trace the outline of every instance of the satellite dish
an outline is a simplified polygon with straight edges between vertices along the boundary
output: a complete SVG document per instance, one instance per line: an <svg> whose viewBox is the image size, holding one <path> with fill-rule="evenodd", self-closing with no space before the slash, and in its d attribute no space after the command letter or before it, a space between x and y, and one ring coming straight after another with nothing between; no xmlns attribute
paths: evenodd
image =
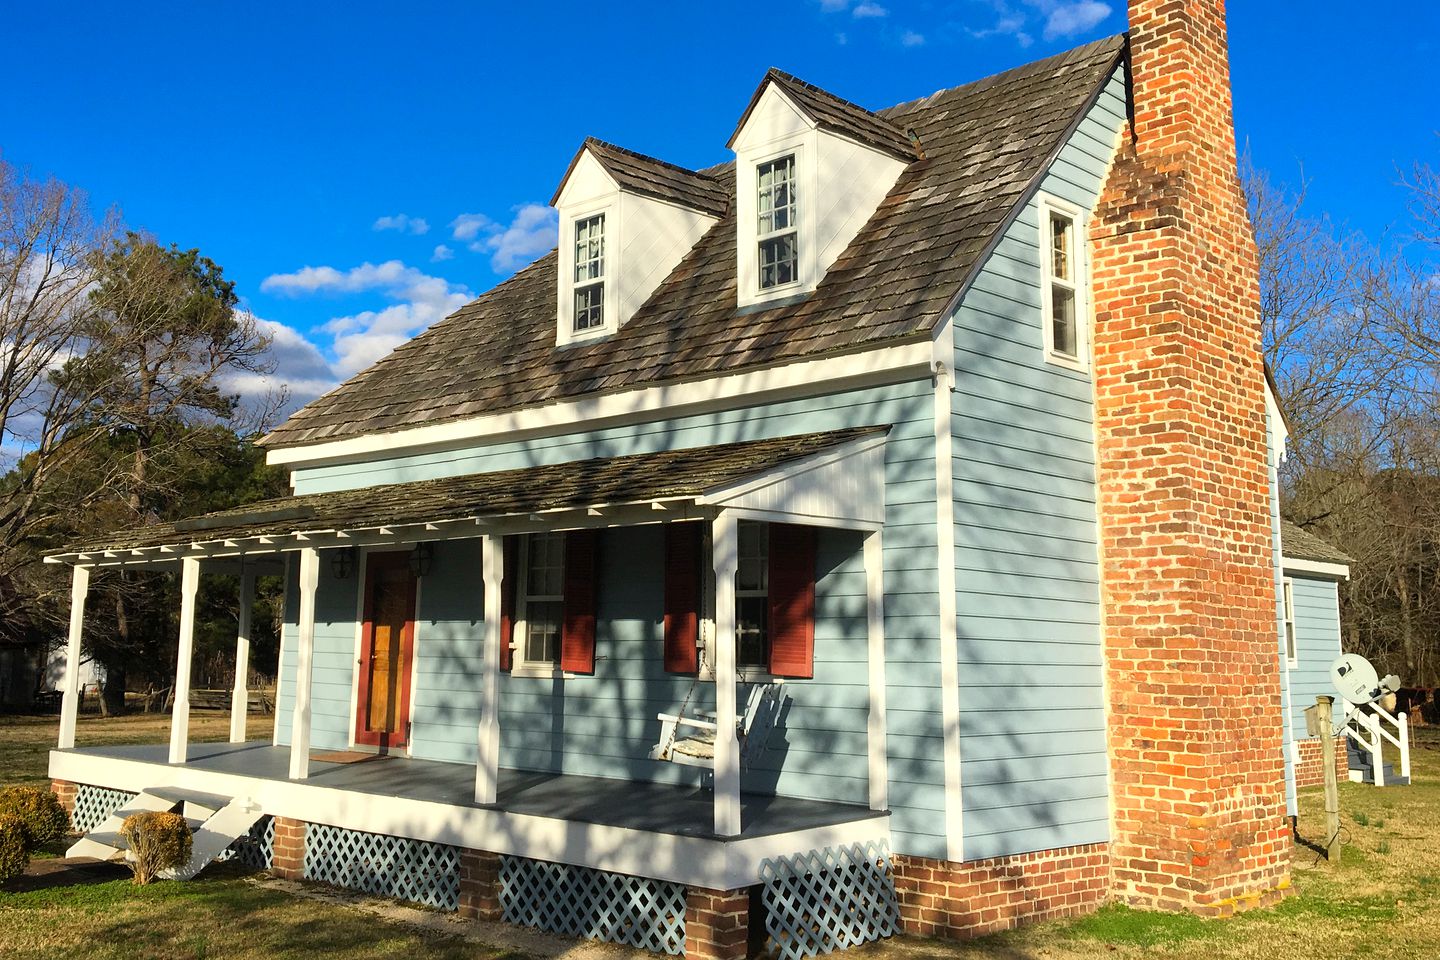
<svg viewBox="0 0 1440 960"><path fill-rule="evenodd" d="M1336 659L1332 664L1330 673L1333 686L1346 701L1358 705L1368 704L1380 698L1384 693L1376 670L1366 659L1357 654L1347 653Z"/></svg>

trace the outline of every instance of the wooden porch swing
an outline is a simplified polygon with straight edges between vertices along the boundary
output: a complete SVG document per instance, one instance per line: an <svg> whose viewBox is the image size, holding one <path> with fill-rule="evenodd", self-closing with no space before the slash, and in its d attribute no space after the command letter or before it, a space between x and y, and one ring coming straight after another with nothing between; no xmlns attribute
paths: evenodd
<svg viewBox="0 0 1440 960"><path fill-rule="evenodd" d="M657 717L662 725L659 741L649 754L652 759L714 770L715 762L715 745L718 729L714 712L698 711L695 716L686 716L685 711L699 678L698 672L677 714L659 713ZM736 727L741 768L746 769L763 751L770 734L781 717L788 695L784 689L784 679L756 685L751 688L744 713L737 718ZM679 736L682 727L687 732L683 739Z"/></svg>

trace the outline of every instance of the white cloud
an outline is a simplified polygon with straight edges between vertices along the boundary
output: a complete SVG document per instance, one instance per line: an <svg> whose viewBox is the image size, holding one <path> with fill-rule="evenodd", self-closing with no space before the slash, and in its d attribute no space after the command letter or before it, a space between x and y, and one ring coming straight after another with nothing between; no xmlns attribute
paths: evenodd
<svg viewBox="0 0 1440 960"><path fill-rule="evenodd" d="M496 273L507 274L525 265L554 247L558 239L558 216L555 210L546 205L532 202L519 205L511 209L514 215L509 224L501 224L482 214L462 214L451 222L452 238L466 243L471 251L491 254L491 267Z"/></svg>
<svg viewBox="0 0 1440 960"><path fill-rule="evenodd" d="M1069 37L1089 31L1109 17L1112 11L1111 5L1097 0L1076 0L1072 2L1056 2L1052 0L1032 1L1032 5L1037 6L1046 17L1043 36L1047 40Z"/></svg>
<svg viewBox="0 0 1440 960"><path fill-rule="evenodd" d="M272 374L238 373L227 375L224 388L247 398L259 400L279 393L282 389L289 392L289 401L281 415L287 415L299 406L325 393L339 382L335 371L316 345L297 330L279 322L256 318L256 322L262 333L271 339L270 355L276 366Z"/></svg>
<svg viewBox="0 0 1440 960"><path fill-rule="evenodd" d="M834 36L837 45L844 46L848 44L848 35L844 32L836 32Z"/></svg>
<svg viewBox="0 0 1440 960"><path fill-rule="evenodd" d="M558 215L554 209L538 203L527 203L514 208L515 215L510 224L483 241L484 248L492 253L491 266L498 273L507 273L527 264L554 247L558 241Z"/></svg>
<svg viewBox="0 0 1440 960"><path fill-rule="evenodd" d="M873 18L882 18L888 15L888 9L872 0L864 0L853 9L852 14L856 19Z"/></svg>
<svg viewBox="0 0 1440 960"><path fill-rule="evenodd" d="M390 231L406 232L416 235L423 235L428 232L430 228L428 223L424 218L412 217L403 213L391 216L383 216L377 219L371 227L376 231Z"/></svg>
<svg viewBox="0 0 1440 960"><path fill-rule="evenodd" d="M907 30L902 34L900 42L902 46L913 47L924 45L925 41L924 35L912 30Z"/></svg>
<svg viewBox="0 0 1440 960"><path fill-rule="evenodd" d="M1022 11L1012 8L1008 0L992 0L991 4L996 14L996 20L990 27L979 29L967 28L967 32L976 39L985 39L996 36L1007 36L1013 38L1020 47L1026 48L1033 44L1033 37L1026 29L1028 16ZM1025 0L1032 6L1048 0Z"/></svg>
<svg viewBox="0 0 1440 960"><path fill-rule="evenodd" d="M830 13L842 11L848 8L849 0L820 0L821 9L825 12Z"/></svg>
<svg viewBox="0 0 1440 960"><path fill-rule="evenodd" d="M482 214L461 214L451 224L453 239L467 242L472 241L481 233L495 229L497 225L488 217Z"/></svg>
<svg viewBox="0 0 1440 960"><path fill-rule="evenodd" d="M375 292L394 302L390 306L332 318L319 329L332 337L333 369L342 378L361 370L470 300L473 296L467 288L425 273L396 259L379 264L365 263L344 272L328 266L302 268L292 273L272 275L261 282L262 292L291 297Z"/></svg>
<svg viewBox="0 0 1440 960"><path fill-rule="evenodd" d="M431 257L431 262L441 262L453 259L454 255L453 249L444 244L440 244L435 247Z"/></svg>

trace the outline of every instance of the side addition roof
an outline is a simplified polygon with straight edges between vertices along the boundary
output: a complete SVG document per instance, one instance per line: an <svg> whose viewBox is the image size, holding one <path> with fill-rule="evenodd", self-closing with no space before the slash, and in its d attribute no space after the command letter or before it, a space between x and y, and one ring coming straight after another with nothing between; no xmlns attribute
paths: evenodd
<svg viewBox="0 0 1440 960"><path fill-rule="evenodd" d="M1348 566L1353 564L1354 560L1343 552L1326 541L1291 522L1282 520L1281 525L1282 553L1285 558Z"/></svg>
<svg viewBox="0 0 1440 960"><path fill-rule="evenodd" d="M990 245L1038 185L1045 171L1122 60L1125 37L1114 37L875 114L896 131L915 130L926 158L912 161L873 215L808 298L755 311L737 312L735 215L733 207L715 224L620 331L599 340L557 348L554 334L558 256L553 251L324 396L301 409L263 441L267 446L293 446L442 423L577 398L927 339L946 309L977 269ZM733 193L733 164L700 171Z"/></svg>

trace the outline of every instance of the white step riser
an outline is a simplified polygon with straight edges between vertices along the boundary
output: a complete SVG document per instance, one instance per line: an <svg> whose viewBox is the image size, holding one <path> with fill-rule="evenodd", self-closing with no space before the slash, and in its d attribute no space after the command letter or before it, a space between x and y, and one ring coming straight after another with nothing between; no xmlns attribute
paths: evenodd
<svg viewBox="0 0 1440 960"><path fill-rule="evenodd" d="M230 847L235 840L246 834L263 813L248 800L234 800L212 816L192 835L192 855L188 864L176 870L162 872L161 876L167 879L189 880Z"/></svg>
<svg viewBox="0 0 1440 960"><path fill-rule="evenodd" d="M116 810L111 816L91 830L90 833L117 833L127 817L133 814L143 812L168 811L175 805L171 802L142 792L123 807ZM66 851L66 857L89 857L102 860L112 859L120 853L118 849L108 844L98 843L83 837Z"/></svg>

